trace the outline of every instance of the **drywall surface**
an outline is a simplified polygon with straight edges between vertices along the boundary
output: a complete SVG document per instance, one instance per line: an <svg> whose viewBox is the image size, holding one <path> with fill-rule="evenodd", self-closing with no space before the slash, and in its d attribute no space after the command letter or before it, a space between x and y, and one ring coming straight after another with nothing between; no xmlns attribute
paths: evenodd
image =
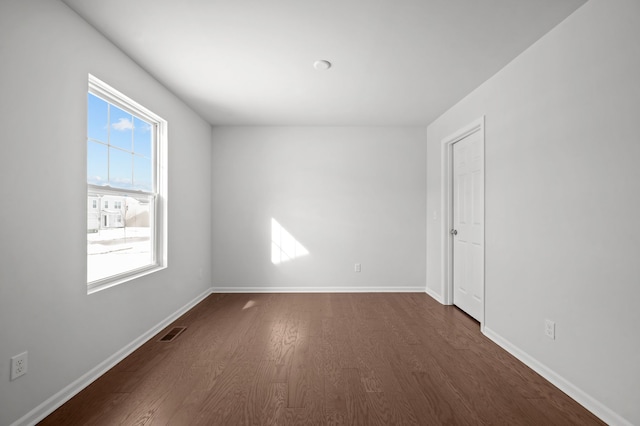
<svg viewBox="0 0 640 426"><path fill-rule="evenodd" d="M147 331L210 287L211 217L211 127L202 120L61 2L42 0L3 0L0 4L0 178L0 348L0 425L9 425ZM88 72L96 76L169 121L169 154L168 269L91 295L86 289L86 109ZM28 373L14 382L9 381L9 358L26 350L29 354Z"/></svg>
<svg viewBox="0 0 640 426"><path fill-rule="evenodd" d="M213 289L239 290L243 289L292 291L335 290L404 290L425 291L426 128L288 127L213 127ZM272 263L272 220L273 219L309 253L281 263ZM355 263L361 263L361 273L354 272ZM273 250L280 251L276 243Z"/></svg>
<svg viewBox="0 0 640 426"><path fill-rule="evenodd" d="M640 351L640 310L637 306L640 296L640 224L635 219L640 216L640 150L638 120L640 116L640 3L634 0L591 0L501 71L428 126L428 168L427 289L441 295L440 217L433 219L433 211L440 211L441 175L441 140L481 116L486 114L486 326L578 388L599 403L633 424L640 424L640 366L637 355ZM545 318L557 322L555 342L544 335Z"/></svg>

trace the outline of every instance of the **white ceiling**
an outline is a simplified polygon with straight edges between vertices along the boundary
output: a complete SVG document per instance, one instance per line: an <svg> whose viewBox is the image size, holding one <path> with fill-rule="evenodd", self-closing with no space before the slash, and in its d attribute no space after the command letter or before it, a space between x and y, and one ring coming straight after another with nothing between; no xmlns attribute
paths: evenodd
<svg viewBox="0 0 640 426"><path fill-rule="evenodd" d="M464 96L494 74L587 0L170 0L62 0L213 125L427 125ZM311 64L317 59L327 59L334 64L329 71L316 71Z"/></svg>

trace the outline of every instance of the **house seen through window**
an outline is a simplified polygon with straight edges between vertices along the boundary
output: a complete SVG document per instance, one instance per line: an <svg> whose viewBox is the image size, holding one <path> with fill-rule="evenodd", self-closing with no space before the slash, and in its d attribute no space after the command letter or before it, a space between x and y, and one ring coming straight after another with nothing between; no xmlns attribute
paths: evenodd
<svg viewBox="0 0 640 426"><path fill-rule="evenodd" d="M166 137L166 122L141 106L94 77L90 76L87 103L87 184L88 188L87 237L87 281L90 290L121 282L166 265L165 227L166 195L166 168L160 160L164 158L163 142Z"/></svg>

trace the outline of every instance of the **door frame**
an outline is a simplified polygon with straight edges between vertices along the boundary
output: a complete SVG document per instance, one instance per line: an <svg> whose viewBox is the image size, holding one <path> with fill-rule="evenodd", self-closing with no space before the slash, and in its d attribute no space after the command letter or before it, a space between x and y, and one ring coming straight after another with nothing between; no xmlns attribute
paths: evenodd
<svg viewBox="0 0 640 426"><path fill-rule="evenodd" d="M441 261L442 279L441 285L444 305L453 305L453 239L450 232L453 226L453 144L477 132L480 134L480 139L483 170L483 211L482 234L483 261L486 267L485 256L486 252L485 243L485 199L484 195L486 186L485 181L486 172L485 167L485 115L441 140L441 216L442 220L441 233L441 249L442 257ZM485 309L486 303L485 278L483 274L482 281L482 289L483 299L480 323L482 331L484 328Z"/></svg>

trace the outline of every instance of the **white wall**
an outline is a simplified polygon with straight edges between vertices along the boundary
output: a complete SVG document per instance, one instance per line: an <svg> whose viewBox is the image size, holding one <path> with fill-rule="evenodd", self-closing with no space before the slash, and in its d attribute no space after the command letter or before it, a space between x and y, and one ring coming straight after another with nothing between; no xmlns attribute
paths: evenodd
<svg viewBox="0 0 640 426"><path fill-rule="evenodd" d="M213 127L213 288L269 290L403 290L424 291L425 282L426 128L284 127ZM277 265L271 263L271 221L273 217L311 253L307 256ZM354 263L362 263L362 273L354 273Z"/></svg>
<svg viewBox="0 0 640 426"><path fill-rule="evenodd" d="M211 127L59 1L38 0L3 0L0 4L0 240L0 425L10 424L103 361L205 291L210 287L211 231ZM86 290L86 97L88 72L93 74L169 121L169 269L89 296ZM29 373L14 382L9 381L9 357L29 350Z"/></svg>
<svg viewBox="0 0 640 426"><path fill-rule="evenodd" d="M591 0L501 71L428 127L428 288L441 296L440 219L432 220L433 210L440 211L440 140L482 115L486 115L486 328L593 398L590 406L609 416L608 408L634 424L640 424L640 334L637 329L640 322L640 223L640 148L638 126L640 115L640 4L637 0ZM553 341L544 336L544 319L557 321L557 340ZM622 420L614 414L608 418L615 423Z"/></svg>

